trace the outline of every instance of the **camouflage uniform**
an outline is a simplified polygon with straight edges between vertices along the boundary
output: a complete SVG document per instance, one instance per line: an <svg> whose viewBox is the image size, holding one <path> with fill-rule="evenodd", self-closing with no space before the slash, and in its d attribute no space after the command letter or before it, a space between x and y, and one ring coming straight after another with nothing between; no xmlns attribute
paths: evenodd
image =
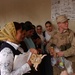
<svg viewBox="0 0 75 75"><path fill-rule="evenodd" d="M69 29L67 30L62 33L61 33L58 31L56 32L54 36L50 39L50 41L47 45L47 51L48 49L51 45L51 44L55 44L59 49L60 47L60 50L64 52L64 57L67 57L65 58L71 61L72 61L73 67L74 72L75 70L75 41L74 32L71 30ZM54 75L60 75L61 69L57 68L59 67L54 66ZM47 52L49 52L48 50Z"/></svg>

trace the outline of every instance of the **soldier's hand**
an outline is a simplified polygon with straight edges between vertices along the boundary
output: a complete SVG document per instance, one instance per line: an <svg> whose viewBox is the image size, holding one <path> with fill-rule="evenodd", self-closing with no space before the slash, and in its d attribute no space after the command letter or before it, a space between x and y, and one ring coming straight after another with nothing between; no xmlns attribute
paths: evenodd
<svg viewBox="0 0 75 75"><path fill-rule="evenodd" d="M67 71L65 70L63 71L62 71L60 75L68 75Z"/></svg>

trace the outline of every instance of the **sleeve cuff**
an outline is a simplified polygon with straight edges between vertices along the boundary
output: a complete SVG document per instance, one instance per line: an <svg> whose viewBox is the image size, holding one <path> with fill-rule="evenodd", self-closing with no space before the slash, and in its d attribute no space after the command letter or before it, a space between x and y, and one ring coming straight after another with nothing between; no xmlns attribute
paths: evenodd
<svg viewBox="0 0 75 75"><path fill-rule="evenodd" d="M22 66L23 74L26 73L31 70L31 69L28 63L26 63L26 64Z"/></svg>

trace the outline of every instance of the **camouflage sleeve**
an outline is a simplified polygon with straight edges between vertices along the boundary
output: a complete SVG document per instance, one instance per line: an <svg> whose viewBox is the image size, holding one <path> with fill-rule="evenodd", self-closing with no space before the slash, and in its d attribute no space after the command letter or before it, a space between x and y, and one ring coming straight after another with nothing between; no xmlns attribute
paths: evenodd
<svg viewBox="0 0 75 75"><path fill-rule="evenodd" d="M67 57L75 55L75 37L74 37L71 44L72 46L70 48L65 51L62 52L64 52L64 56Z"/></svg>

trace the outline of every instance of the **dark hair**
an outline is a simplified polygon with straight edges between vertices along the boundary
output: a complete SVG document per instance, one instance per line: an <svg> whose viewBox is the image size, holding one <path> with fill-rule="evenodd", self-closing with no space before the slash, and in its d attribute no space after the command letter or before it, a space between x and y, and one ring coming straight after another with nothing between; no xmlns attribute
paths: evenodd
<svg viewBox="0 0 75 75"><path fill-rule="evenodd" d="M32 25L32 23L30 21L26 21L25 24L30 25L28 24Z"/></svg>
<svg viewBox="0 0 75 75"><path fill-rule="evenodd" d="M15 29L18 30L23 27L17 22L13 22L15 26Z"/></svg>
<svg viewBox="0 0 75 75"><path fill-rule="evenodd" d="M46 27L46 24L50 24L52 27L52 23L49 21L48 20L45 24Z"/></svg>
<svg viewBox="0 0 75 75"><path fill-rule="evenodd" d="M33 29L35 29L35 25L32 25Z"/></svg>
<svg viewBox="0 0 75 75"><path fill-rule="evenodd" d="M24 23L23 22L19 23L17 22L13 22L15 26L16 30L18 30L22 28L22 30L25 30Z"/></svg>
<svg viewBox="0 0 75 75"><path fill-rule="evenodd" d="M37 25L37 29L39 26L42 30L42 26L41 25Z"/></svg>
<svg viewBox="0 0 75 75"><path fill-rule="evenodd" d="M26 29L26 31L28 31L32 29L34 29L33 25L30 21L26 21L24 25L24 26Z"/></svg>
<svg viewBox="0 0 75 75"><path fill-rule="evenodd" d="M31 38L34 39L40 38L36 33L34 36L33 34Z"/></svg>
<svg viewBox="0 0 75 75"><path fill-rule="evenodd" d="M20 25L22 26L22 30L26 30L25 25L25 23L21 22Z"/></svg>

